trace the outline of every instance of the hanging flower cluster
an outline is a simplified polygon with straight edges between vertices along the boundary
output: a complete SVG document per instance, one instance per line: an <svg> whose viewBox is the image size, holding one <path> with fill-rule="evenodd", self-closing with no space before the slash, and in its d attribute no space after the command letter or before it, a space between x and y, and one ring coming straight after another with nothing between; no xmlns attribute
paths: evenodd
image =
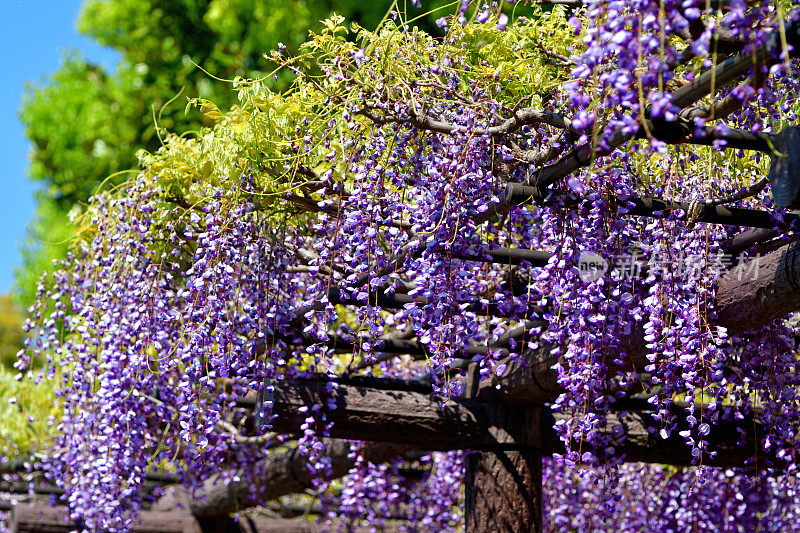
<svg viewBox="0 0 800 533"><path fill-rule="evenodd" d="M455 530L461 521L463 511L460 501L460 487L464 472L463 454L458 451L432 454L412 462L397 460L379 466L358 459L355 468L343 479L340 499L337 507L330 512L330 519L347 520L349 526L365 523L378 527L386 525L387 520L399 521L401 531L440 531Z"/></svg>

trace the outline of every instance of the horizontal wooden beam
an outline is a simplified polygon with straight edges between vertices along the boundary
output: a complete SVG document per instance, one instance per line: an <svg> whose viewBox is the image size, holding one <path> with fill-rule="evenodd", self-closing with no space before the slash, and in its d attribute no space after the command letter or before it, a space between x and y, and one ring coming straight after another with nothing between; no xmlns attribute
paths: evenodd
<svg viewBox="0 0 800 533"><path fill-rule="evenodd" d="M775 225L772 215L769 211L734 207L706 205L700 199L699 203L700 213L695 220L699 222L758 228L772 229ZM517 183L508 183L504 199L511 205L519 205L533 203L539 205L548 205L554 203L556 199L564 202L568 205L576 205L583 201L582 197L573 193L546 190ZM624 201L620 199L618 204L626 209L626 216L660 217L664 214L681 209L685 213L690 212L692 202L685 202L643 197L634 197ZM800 221L800 216L790 213L783 216L784 223L790 223Z"/></svg>
<svg viewBox="0 0 800 533"><path fill-rule="evenodd" d="M429 301L423 296L413 296L401 293L387 294L380 289L367 294L366 298L344 297L338 289L330 289L327 294L330 302L335 304L360 306L367 305L378 306L385 309L400 309L409 304L426 305ZM529 260L534 260L537 266L544 266L551 254L534 250L516 249L504 249L490 250L482 250L482 256L464 256L470 260L503 263L519 264L522 259ZM509 316L508 312L504 310L499 302L479 301L465 302L460 306L461 311L500 317ZM533 305L528 312L532 314L541 314L542 308Z"/></svg>
<svg viewBox="0 0 800 533"><path fill-rule="evenodd" d="M224 516L290 494L314 488L308 457L304 456L296 447L288 451L269 456L258 465L258 470L261 474L255 485L251 484L251 476L242 472L240 481L223 483L214 478L210 479L205 482L201 491L193 498L180 486L170 487L165 495L152 507L156 511L166 511L182 508L189 509L194 517L205 518ZM332 480L346 475L355 464L355 444L343 440L329 439L324 453L330 460L330 473ZM375 442L366 444L356 453L366 460L377 464L405 454L414 448L411 444Z"/></svg>
<svg viewBox="0 0 800 533"><path fill-rule="evenodd" d="M272 397L273 430L299 435L306 415L299 416L299 408L314 404L325 406L333 399L336 409L325 408L326 420L335 422L330 432L333 437L368 440L359 453L368 461L381 463L415 449L535 449L545 454L562 453L566 450L554 431L555 423L566 416L552 413L546 408L521 408L468 400L440 401L417 383L386 379L382 385L358 385L338 383L333 394L327 392L327 377L318 379L275 382ZM297 449L267 457L259 466L260 477L254 486L242 474L242 480L226 484L208 480L196 498L192 498L180 487L173 487L153 508L160 512L184 507L199 519L217 517L313 487L306 459ZM625 413L621 420L628 440L616 450L628 460L689 466L692 458L689 449L676 434L665 441L648 430L659 427L650 413ZM703 464L717 466L740 466L757 452L763 457L760 447L761 424L752 420L730 420L714 426L707 438L717 455L713 459L704 457ZM332 478L344 476L354 464L352 443L334 438L328 441L325 453L330 459ZM257 403L251 399L242 399L239 406L254 409ZM745 433L744 442L739 443L739 429ZM606 431L614 431L613 421L608 424Z"/></svg>
<svg viewBox="0 0 800 533"><path fill-rule="evenodd" d="M554 429L557 421L569 418L564 414L551 412L547 407L515 407L497 403L457 398L446 401L420 389L419 384L407 387L401 382L388 381L386 388L338 383L330 393L329 379L323 377L318 380L286 380L275 383L272 399L273 430L280 433L299 434L308 414L298 409L311 405L335 405L334 409L325 408L326 422L334 422L329 435L335 438L402 444L418 449L443 450L456 449L487 450L536 448L546 455L566 452ZM676 432L668 439L663 439L656 433L661 424L656 421L651 407L643 404L619 417L611 412L605 432L611 435L617 425L622 425L626 439L615 452L625 455L625 461L688 465L692 464L691 450ZM703 459L703 464L717 466L741 466L754 455L767 456L760 448L760 438L764 433L760 422L752 419L736 420L730 417L712 426L707 439L716 457ZM678 431L688 428L682 406L675 405L675 414L680 421ZM255 409L256 400L244 399L239 405ZM531 431L531 427L538 427L540 431Z"/></svg>
<svg viewBox="0 0 800 533"><path fill-rule="evenodd" d="M729 334L736 334L747 330L754 329L796 311L800 310L800 243L795 241L773 252L740 264L733 268L719 280L716 294L717 324L727 328Z"/></svg>
<svg viewBox="0 0 800 533"><path fill-rule="evenodd" d="M497 264L518 265L525 261L536 267L541 267L546 265L553 254L549 252L519 248L500 247L491 249L487 247L483 247L473 254L462 252L457 252L452 256L462 260L473 261L489 262Z"/></svg>
<svg viewBox="0 0 800 533"><path fill-rule="evenodd" d="M537 442L519 442L514 437L536 421L503 417L495 404L468 400L443 401L429 393L404 387L391 389L337 383L332 392L327 392L328 380L285 380L274 383L272 397L273 430L279 433L298 434L309 415L304 406L334 404L335 408L325 410L327 423L333 422L329 437L357 440L404 443L419 449L442 450L467 448L480 449L517 448L521 446L534 446ZM239 405L255 407L256 400L243 400ZM538 412L532 409L528 412L533 416Z"/></svg>
<svg viewBox="0 0 800 533"><path fill-rule="evenodd" d="M198 519L182 509L172 511L141 511L132 528L132 533L320 533L331 530L323 525L299 519L258 517L242 517L237 520L229 517L218 517ZM21 503L13 507L10 528L10 533L71 533L81 528L81 524L71 521L66 506L52 507L42 503L33 506ZM360 527L347 530L359 533L367 533L371 528Z"/></svg>
<svg viewBox="0 0 800 533"><path fill-rule="evenodd" d="M18 503L13 509L8 530L12 533L66 533L83 529L83 525L69 519L69 514L66 507L50 507L45 504L40 504L32 506L26 503ZM133 533L199 533L203 531L195 519L188 513L176 510L169 512L157 512L141 511L132 529Z"/></svg>

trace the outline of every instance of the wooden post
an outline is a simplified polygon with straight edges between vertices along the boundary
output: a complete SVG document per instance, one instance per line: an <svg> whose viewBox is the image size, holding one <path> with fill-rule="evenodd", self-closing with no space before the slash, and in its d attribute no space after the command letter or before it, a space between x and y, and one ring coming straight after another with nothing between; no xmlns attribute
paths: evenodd
<svg viewBox="0 0 800 533"><path fill-rule="evenodd" d="M521 451L501 450L470 453L466 456L465 489L465 523L467 533L498 531L521 533L542 532L542 456L541 447L530 447ZM499 413L498 419L519 422L505 425L506 430L496 429L501 432L500 439L510 442L535 442L541 439L541 414L538 408L511 408L499 407L505 412ZM466 393L467 398L474 398L478 391L479 378L477 363L472 363L468 371ZM509 433L508 428L517 428Z"/></svg>
<svg viewBox="0 0 800 533"><path fill-rule="evenodd" d="M481 452L468 454L466 460L466 532L471 533L494 531L521 533L542 532L542 457L540 451L515 451Z"/></svg>

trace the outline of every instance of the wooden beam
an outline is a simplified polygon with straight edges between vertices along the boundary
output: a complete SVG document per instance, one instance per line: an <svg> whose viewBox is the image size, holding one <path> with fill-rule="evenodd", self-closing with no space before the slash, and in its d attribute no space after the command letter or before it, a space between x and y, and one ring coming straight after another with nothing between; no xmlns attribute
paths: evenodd
<svg viewBox="0 0 800 533"><path fill-rule="evenodd" d="M66 507L51 507L41 504L32 507L24 502L13 507L9 528L10 533L67 533L83 529L83 525L70 520ZM199 533L203 531L195 519L188 513L176 510L171 512L157 512L141 511L132 529L133 533Z"/></svg>
<svg viewBox="0 0 800 533"><path fill-rule="evenodd" d="M673 405L672 411L678 418L678 426L668 439L663 439L656 431L662 426L652 411L610 413L608 422L601 432L613 436L617 426L622 425L625 441L615 448L615 454L621 454L626 462L637 462L689 466L697 463L691 453L691 449L680 435L680 431L690 429L683 406ZM762 423L749 416L742 420L736 420L732 414L728 414L710 427L710 433L704 437L709 444L709 450L717 453L713 458L704 454L702 460L703 466L728 467L745 466L751 459L758 458L758 467L764 467L770 462L779 468L783 464L776 459L773 453L763 449L761 439L766 433ZM542 431L542 448L551 453L563 453L564 445L553 430ZM545 428L552 428L556 421L566 419L566 415L545 411L541 417ZM571 447L576 450L588 450L585 443L574 442ZM600 459L604 459L602 450L595 450ZM698 419L703 416L696 413Z"/></svg>
<svg viewBox="0 0 800 533"><path fill-rule="evenodd" d="M535 457L566 451L554 430L556 421L567 417L544 408L516 408L472 400L449 400L439 409L439 402L426 391L390 389L403 386L395 382L383 388L339 384L333 396L325 391L324 380L276 382L272 410L275 430L299 435L304 419L297 416L297 407L312 404L326 405L330 397L337 409L326 410L327 421L333 421L332 437L374 441L364 445L361 453L369 461L379 464L413 449L481 449L495 455L475 464L473 482L483 484L486 476L513 476L521 468L526 480L536 480ZM228 484L208 480L196 498L191 498L181 487L173 487L153 508L157 511L168 511L183 507L199 518L218 517L312 487L306 458L295 449L268 457L258 468L262 473L252 491L250 483L244 480ZM692 461L690 450L676 433L666 441L648 430L659 427L651 413L625 413L620 419L628 439L616 449L626 460L689 466ZM712 427L707 439L718 454L713 458L704 458L703 464L711 466L741 466L758 452L759 457L766 457L760 448L761 424L751 419L725 421ZM350 456L351 444L342 440L332 440L328 445L326 453L331 457L332 478L344 476L355 463ZM538 511L529 505L525 516L533 517ZM617 431L613 420L607 424L606 432ZM254 407L254 402L247 400L240 405ZM746 437L739 443L740 430Z"/></svg>
<svg viewBox="0 0 800 533"><path fill-rule="evenodd" d="M132 533L320 533L331 530L323 525L298 519L258 517L242 517L238 520L227 517L197 519L186 511L176 510L167 512L151 511L141 511L132 529ZM52 507L42 503L32 506L21 503L13 507L9 532L14 533L71 533L81 528L81 524L69 520L66 506ZM357 533L367 533L371 529L361 527L348 530Z"/></svg>
<svg viewBox="0 0 800 533"><path fill-rule="evenodd" d="M735 207L706 205L700 199L700 211L695 221L700 222L767 229L771 229L776 225L769 211ZM517 183L509 183L506 188L505 199L510 205L519 205L533 203L539 205L548 205L554 203L556 197L568 205L577 205L585 199L575 193L546 190ZM627 200L630 206L625 214L631 216L654 217L661 217L663 213L682 209L686 213L690 212L692 202L685 202L645 197L634 197ZM800 216L789 213L784 218L785 223L789 223L800 220ZM620 201L620 205L624 207L624 202ZM541 254L546 252L537 252Z"/></svg>
<svg viewBox="0 0 800 533"><path fill-rule="evenodd" d="M800 243L795 241L773 252L738 265L729 271L720 281L716 292L717 324L728 329L729 335L756 328L800 309Z"/></svg>
<svg viewBox="0 0 800 533"><path fill-rule="evenodd" d="M369 441L406 443L417 449L443 450L467 448L474 449L499 449L507 447L532 446L538 443L534 440L518 441L518 435L526 432L530 419L505 416L500 413L500 405L460 399L446 402L430 393L430 388L418 382L413 390L403 384L389 381L389 385L396 384L394 389L337 383L332 392L326 392L327 378L319 380L286 380L275 383L272 402L273 430L279 433L299 434L308 414L300 411L301 407L312 405L328 406L331 401L337 408L325 410L326 423L333 422L329 437ZM256 399L239 401L241 406L255 406Z"/></svg>
<svg viewBox="0 0 800 533"><path fill-rule="evenodd" d="M471 261L477 261L508 265L518 265L525 261L536 267L546 266L552 254L548 252L521 248L516 248L500 247L491 249L487 247L483 247L473 254L461 252L454 252L453 257L464 260Z"/></svg>
<svg viewBox="0 0 800 533"><path fill-rule="evenodd" d="M325 406L331 399L336 408L325 410L326 422L333 422L330 437L399 444L405 444L407 448L439 450L459 449L492 451L507 450L537 450L546 455L566 452L565 448L554 429L557 421L567 419L569 415L553 412L547 407L519 406L461 398L445 401L432 395L415 383L412 391L401 381L390 381L382 388L360 385L339 384L332 393L326 392L325 379L316 380L297 380L276 382L274 388L272 410L274 430L281 433L300 434L306 415L297 411L299 407L317 404ZM653 408L644 402L623 402L621 406L630 410L611 413L604 432L613 435L621 424L627 439L615 451L624 455L626 461L670 464L683 466L692 465L691 450L676 432L667 440L654 433L661 427L654 417ZM761 447L760 438L765 434L761 423L751 417L738 421L731 415L726 415L712 427L706 438L717 455L703 460L703 464L714 466L741 466L752 456L770 457ZM673 410L679 421L678 431L688 429L684 406L675 404ZM240 402L242 407L254 407L255 399Z"/></svg>
<svg viewBox="0 0 800 533"><path fill-rule="evenodd" d="M312 478L309 472L308 458L295 449L286 452L273 455L267 458L258 465L258 470L263 473L252 487L248 480L250 476L243 474L241 481L226 484L214 479L207 480L197 497L191 498L182 487L174 486L169 488L166 495L159 500L153 508L157 511L167 511L182 508L189 509L194 516L201 518L224 516L277 498L284 495L300 492L313 487ZM339 440L331 440L327 446L326 455L330 458L331 478L343 477L354 466L355 462L351 455L353 444ZM383 463L412 449L409 444L367 443L361 450L360 454L367 460L374 463Z"/></svg>

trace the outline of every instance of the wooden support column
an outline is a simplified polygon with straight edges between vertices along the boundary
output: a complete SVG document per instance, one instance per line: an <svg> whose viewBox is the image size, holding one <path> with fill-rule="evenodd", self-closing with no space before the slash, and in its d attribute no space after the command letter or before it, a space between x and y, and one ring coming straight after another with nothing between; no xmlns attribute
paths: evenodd
<svg viewBox="0 0 800 533"><path fill-rule="evenodd" d="M542 455L541 446L530 446L519 451L511 450L500 450L469 453L466 457L465 488L465 520L467 533L498 531L517 533L542 532ZM541 441L541 412L539 408L513 407L498 406L498 420L506 420L505 429L494 428L499 439L509 444L537 442ZM479 380L477 364L473 363L469 369L466 397L476 397Z"/></svg>
<svg viewBox="0 0 800 533"><path fill-rule="evenodd" d="M522 533L542 531L542 456L538 450L522 451L481 452L468 454L466 458L466 532L473 533L490 531L517 532Z"/></svg>

